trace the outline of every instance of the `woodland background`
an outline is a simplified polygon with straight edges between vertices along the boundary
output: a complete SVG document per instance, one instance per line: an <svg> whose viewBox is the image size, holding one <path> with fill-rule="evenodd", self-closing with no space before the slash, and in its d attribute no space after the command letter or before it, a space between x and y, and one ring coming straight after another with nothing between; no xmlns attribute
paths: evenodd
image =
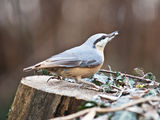
<svg viewBox="0 0 160 120"><path fill-rule="evenodd" d="M55 0L0 0L0 119L6 118L9 109L13 100L18 84L22 77L29 75L33 75L33 72L27 73L22 72L23 68L41 61L53 55L75 46L82 44L89 36L99 32L110 33L116 30L119 30L119 35L110 43L105 47L105 62L103 68L108 69L109 64L113 70L129 73L136 67L142 67L146 72L151 71L159 78L160 76L159 72L160 64L160 26L160 0L93 0Z"/></svg>

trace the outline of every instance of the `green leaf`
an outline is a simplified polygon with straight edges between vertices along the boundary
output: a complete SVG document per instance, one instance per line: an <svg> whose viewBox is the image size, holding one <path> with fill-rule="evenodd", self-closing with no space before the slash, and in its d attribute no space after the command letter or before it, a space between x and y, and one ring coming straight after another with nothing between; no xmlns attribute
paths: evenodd
<svg viewBox="0 0 160 120"><path fill-rule="evenodd" d="M94 101L88 101L84 103L78 107L78 111L81 110L88 108L94 107L99 105Z"/></svg>
<svg viewBox="0 0 160 120"><path fill-rule="evenodd" d="M110 87L112 83L112 81L109 81L109 82L103 85L102 86L105 92L111 91L113 89Z"/></svg>
<svg viewBox="0 0 160 120"><path fill-rule="evenodd" d="M147 86L144 84L139 84L135 86L138 88L143 88Z"/></svg>
<svg viewBox="0 0 160 120"><path fill-rule="evenodd" d="M135 83L136 83L134 79L127 77L125 78L128 80L128 84L130 88L134 88Z"/></svg>
<svg viewBox="0 0 160 120"><path fill-rule="evenodd" d="M120 75L116 77L116 80L122 80L122 76Z"/></svg>
<svg viewBox="0 0 160 120"><path fill-rule="evenodd" d="M45 75L50 75L50 74L46 69L42 69L42 74Z"/></svg>
<svg viewBox="0 0 160 120"><path fill-rule="evenodd" d="M95 79L91 82L99 86L100 86L104 83L102 83L96 79Z"/></svg>
<svg viewBox="0 0 160 120"><path fill-rule="evenodd" d="M109 76L110 81L114 81L114 78L112 74L110 74L110 78Z"/></svg>
<svg viewBox="0 0 160 120"><path fill-rule="evenodd" d="M145 71L141 68L134 68L133 73L138 76L142 76L141 77L145 75L144 72Z"/></svg>
<svg viewBox="0 0 160 120"><path fill-rule="evenodd" d="M97 85L101 85L106 83L107 81L108 83L108 76L107 76L102 73L98 73L94 74L92 81L94 83Z"/></svg>
<svg viewBox="0 0 160 120"><path fill-rule="evenodd" d="M117 77L121 75L121 72L116 72L115 77Z"/></svg>
<svg viewBox="0 0 160 120"><path fill-rule="evenodd" d="M111 120L137 120L137 114L132 112L126 111L120 111L116 112L112 115ZM111 106L114 107L123 106L123 104L125 104L131 101L130 100L129 98L122 98L124 97L120 98L116 101L116 103Z"/></svg>
<svg viewBox="0 0 160 120"><path fill-rule="evenodd" d="M154 74L150 72L146 74L146 78L151 80L155 80L156 79L154 75L152 75Z"/></svg>

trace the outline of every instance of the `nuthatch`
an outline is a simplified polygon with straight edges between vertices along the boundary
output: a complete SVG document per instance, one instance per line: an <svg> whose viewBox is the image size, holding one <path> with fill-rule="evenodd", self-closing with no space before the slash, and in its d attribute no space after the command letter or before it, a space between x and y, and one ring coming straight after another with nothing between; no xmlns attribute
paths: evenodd
<svg viewBox="0 0 160 120"><path fill-rule="evenodd" d="M24 71L28 71L36 69L45 69L52 73L55 73L63 77L70 78L76 78L74 79L78 81L76 82L81 82L81 78L86 78L91 76L97 72L102 66L104 61L104 56L103 52L105 47L107 43L117 35L118 35L118 32L116 31L114 32L109 34L101 33L96 34L88 38L88 40L81 45L70 49L58 54L51 57L46 60L34 65L23 69Z"/></svg>

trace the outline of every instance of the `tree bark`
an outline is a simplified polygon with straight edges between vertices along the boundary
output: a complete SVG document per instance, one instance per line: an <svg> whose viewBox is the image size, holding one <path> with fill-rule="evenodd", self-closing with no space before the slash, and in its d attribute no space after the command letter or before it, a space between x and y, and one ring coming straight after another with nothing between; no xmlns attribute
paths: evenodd
<svg viewBox="0 0 160 120"><path fill-rule="evenodd" d="M49 78L49 76L29 76L31 77L26 77L22 79L18 87L12 106L10 111L8 120L43 120L48 119L54 117L66 115L76 112L77 106L81 103L91 99L96 95L101 93L99 92L85 88L81 88L79 84L75 83L72 83L62 80L53 79L48 82L47 81Z"/></svg>

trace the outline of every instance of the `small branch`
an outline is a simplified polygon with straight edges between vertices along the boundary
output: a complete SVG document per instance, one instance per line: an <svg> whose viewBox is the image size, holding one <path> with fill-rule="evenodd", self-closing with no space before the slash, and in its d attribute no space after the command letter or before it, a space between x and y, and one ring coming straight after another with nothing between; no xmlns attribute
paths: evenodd
<svg viewBox="0 0 160 120"><path fill-rule="evenodd" d="M59 117L51 119L49 120L69 120L79 117L88 113L91 111L99 112L100 113L115 112L121 110L122 110L131 106L141 103L149 101L160 101L160 97L148 97L146 98L141 98L137 100L124 104L118 107L110 108L105 108L95 107L87 109L81 111L67 116L61 117Z"/></svg>
<svg viewBox="0 0 160 120"><path fill-rule="evenodd" d="M113 96L105 94L101 94L97 95L100 96L100 97L111 101L115 101L119 99L122 95L124 91L125 90L121 90L118 96L116 97L117 96Z"/></svg>
<svg viewBox="0 0 160 120"><path fill-rule="evenodd" d="M96 111L95 110L91 110L93 111L87 112L89 113L80 119L82 120L93 120L96 114Z"/></svg>
<svg viewBox="0 0 160 120"><path fill-rule="evenodd" d="M111 87L121 91L124 89L121 89L121 88L114 85L110 85Z"/></svg>
<svg viewBox="0 0 160 120"><path fill-rule="evenodd" d="M118 100L119 97L107 95L105 94L99 94L98 96L104 99L111 100L109 101L114 101Z"/></svg>
<svg viewBox="0 0 160 120"><path fill-rule="evenodd" d="M159 83L155 81L149 80L151 79L146 79L142 77L132 75L123 73L120 74L123 76L125 76L130 78L139 80L145 82L149 83L154 82L154 84L157 84L155 85L160 86L160 83ZM109 70L101 69L100 68L100 72L107 73L116 74L117 72Z"/></svg>

